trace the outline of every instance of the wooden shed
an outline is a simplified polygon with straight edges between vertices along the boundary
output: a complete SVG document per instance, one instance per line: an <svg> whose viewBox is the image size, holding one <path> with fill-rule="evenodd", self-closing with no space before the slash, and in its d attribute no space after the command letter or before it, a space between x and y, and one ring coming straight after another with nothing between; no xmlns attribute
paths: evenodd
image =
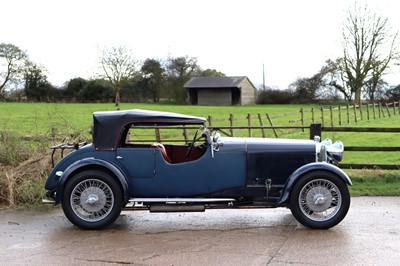
<svg viewBox="0 0 400 266"><path fill-rule="evenodd" d="M233 77L194 77L184 84L184 88L187 89L189 97L189 103L193 105L238 105L255 104L255 99L256 89L249 79L245 76L237 76Z"/></svg>

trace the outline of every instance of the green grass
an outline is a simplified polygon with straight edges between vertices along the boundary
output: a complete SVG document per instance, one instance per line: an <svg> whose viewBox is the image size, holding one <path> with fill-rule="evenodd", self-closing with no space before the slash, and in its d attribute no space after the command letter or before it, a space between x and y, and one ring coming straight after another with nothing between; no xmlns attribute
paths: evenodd
<svg viewBox="0 0 400 266"><path fill-rule="evenodd" d="M354 185L349 187L351 196L400 196L400 171L376 170L347 170L346 172L350 177Z"/></svg>
<svg viewBox="0 0 400 266"><path fill-rule="evenodd" d="M113 104L84 104L42 103L0 103L0 128L8 128L19 131L23 134L45 134L50 132L51 128L70 128L74 130L84 130L92 124L92 113L95 111L106 111L117 110ZM120 105L121 110L134 109L144 109L151 110L175 112L192 115L207 117L211 115L216 119L228 119L230 114L234 114L235 119L238 119L237 125L247 125L246 117L249 112L253 117L255 124L259 113L265 117L266 112L272 115L279 115L284 113L299 112L300 106L296 105L278 105L264 106L260 105L231 107L199 106L151 104L144 104L124 103ZM278 124L286 122L286 125L290 119L288 116L286 119L277 119ZM225 125L229 125L229 121L225 121Z"/></svg>

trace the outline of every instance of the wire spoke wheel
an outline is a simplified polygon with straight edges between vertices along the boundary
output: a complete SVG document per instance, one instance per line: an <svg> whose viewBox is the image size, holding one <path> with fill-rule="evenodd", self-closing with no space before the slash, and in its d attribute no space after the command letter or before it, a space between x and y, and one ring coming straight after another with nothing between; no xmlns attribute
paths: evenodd
<svg viewBox="0 0 400 266"><path fill-rule="evenodd" d="M313 171L302 176L296 183L291 191L290 200L290 209L295 218L302 224L310 228L319 229L327 229L336 225L342 221L346 215L350 206L350 195L346 184L343 179L331 172L325 171Z"/></svg>
<svg viewBox="0 0 400 266"><path fill-rule="evenodd" d="M123 201L121 188L118 182L108 173L98 170L87 170L79 173L73 176L65 185L62 206L65 214L70 221L77 226L83 229L101 229L111 224L116 220L120 213L124 202Z"/></svg>
<svg viewBox="0 0 400 266"><path fill-rule="evenodd" d="M322 179L317 179L307 183L301 190L298 198L300 207L303 214L310 219L316 221L325 221L331 218L336 215L341 206L342 201L342 197L340 192L336 185L328 180Z"/></svg>
<svg viewBox="0 0 400 266"><path fill-rule="evenodd" d="M112 191L110 187L104 182L100 180L94 179L89 179L81 182L76 185L71 194L70 199L70 203L75 214L83 220L90 222L95 222L104 219L111 211L114 204L114 196Z"/></svg>

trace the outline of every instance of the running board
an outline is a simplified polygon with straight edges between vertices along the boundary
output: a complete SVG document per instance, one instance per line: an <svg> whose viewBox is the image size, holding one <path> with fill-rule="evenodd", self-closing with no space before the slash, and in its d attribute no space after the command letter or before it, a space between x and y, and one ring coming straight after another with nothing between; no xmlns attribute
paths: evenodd
<svg viewBox="0 0 400 266"><path fill-rule="evenodd" d="M131 202L136 202L157 203L204 203L223 202L232 202L237 201L233 198L132 198L128 201Z"/></svg>

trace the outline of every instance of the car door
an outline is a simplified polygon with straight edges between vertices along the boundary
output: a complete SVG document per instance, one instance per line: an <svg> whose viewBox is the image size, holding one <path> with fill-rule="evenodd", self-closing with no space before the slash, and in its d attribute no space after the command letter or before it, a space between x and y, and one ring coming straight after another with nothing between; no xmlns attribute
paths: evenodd
<svg viewBox="0 0 400 266"><path fill-rule="evenodd" d="M124 169L128 176L128 179L132 179L133 177L138 178L150 178L154 177L155 171L155 150L147 147L127 147L123 148L118 148L116 152L116 157L119 163Z"/></svg>
<svg viewBox="0 0 400 266"><path fill-rule="evenodd" d="M212 157L211 151L211 147L208 147L204 155L197 160L173 164L166 162L159 150L154 148L135 150L120 150L117 154L133 157L137 161L128 163L125 167L130 173L132 188L132 195L146 197L180 197L199 196L213 193L231 188L239 187L245 185L245 156L244 151L230 151L223 148Z"/></svg>

